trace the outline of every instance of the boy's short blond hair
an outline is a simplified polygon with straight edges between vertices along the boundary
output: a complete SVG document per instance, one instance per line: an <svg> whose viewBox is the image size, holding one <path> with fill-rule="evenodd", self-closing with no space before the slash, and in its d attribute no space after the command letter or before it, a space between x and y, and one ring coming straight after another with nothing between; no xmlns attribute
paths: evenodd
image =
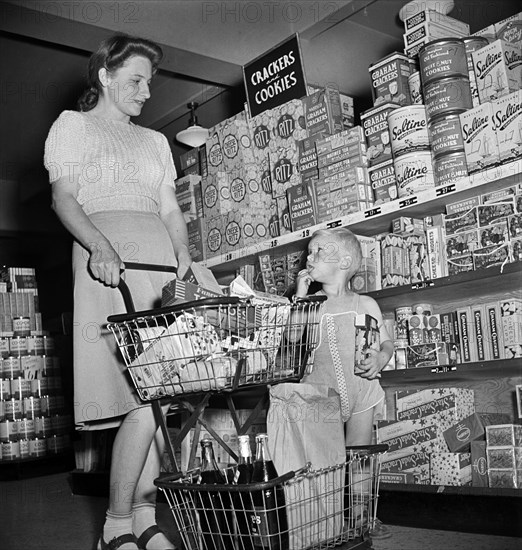
<svg viewBox="0 0 522 550"><path fill-rule="evenodd" d="M348 228L340 227L335 227L337 228L323 229L314 232L312 238L317 235L324 236L332 236L343 246L345 251L351 256L352 262L349 273L350 279L358 271L361 265L363 256L360 242L354 234Z"/></svg>

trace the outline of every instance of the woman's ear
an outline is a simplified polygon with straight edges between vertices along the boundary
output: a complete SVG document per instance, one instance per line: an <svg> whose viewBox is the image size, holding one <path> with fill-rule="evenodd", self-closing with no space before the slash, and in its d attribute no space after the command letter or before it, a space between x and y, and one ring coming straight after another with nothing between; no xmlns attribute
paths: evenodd
<svg viewBox="0 0 522 550"><path fill-rule="evenodd" d="M99 80L103 87L108 87L110 82L110 79L109 74L106 68L102 67L103 68L100 68L98 72L98 76Z"/></svg>

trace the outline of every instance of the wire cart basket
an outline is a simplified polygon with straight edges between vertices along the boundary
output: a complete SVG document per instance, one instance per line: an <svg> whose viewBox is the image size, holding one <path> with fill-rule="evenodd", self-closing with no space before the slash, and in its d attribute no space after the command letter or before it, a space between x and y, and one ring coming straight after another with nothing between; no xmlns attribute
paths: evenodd
<svg viewBox="0 0 522 550"><path fill-rule="evenodd" d="M314 471L309 464L297 472L290 472L268 482L239 485L201 483L198 470L184 475L163 475L154 482L165 494L177 528L187 550L311 550L337 547L341 549L354 548L371 548L370 530L376 517L380 468L380 455L387 450L386 444L361 447L347 447L346 463ZM234 479L235 466L225 470L226 479ZM264 529L257 528L261 524L266 525Z"/></svg>
<svg viewBox="0 0 522 550"><path fill-rule="evenodd" d="M212 394L224 393L239 434L247 428L262 407L262 399L242 427L239 422L231 396L238 389L300 381L312 359L317 344L320 309L325 296L315 296L281 303L256 297L246 299L235 297L208 298L156 309L136 312L130 290L121 278L118 287L122 294L127 313L109 316L107 326L112 333L134 385L141 399L150 402L157 424L162 430L171 467L175 471L179 470L174 449L188 434L192 427L202 424L235 461L236 453L200 418ZM191 414L173 443L160 403L174 399ZM126 262L125 269L132 269L176 272L174 267ZM191 457L196 453L194 440Z"/></svg>
<svg viewBox="0 0 522 550"><path fill-rule="evenodd" d="M300 380L316 346L318 334L319 308L325 297L317 296L282 304L262 301L255 298L245 300L236 297L210 298L158 309L111 316L108 325L113 334L141 400L147 401L169 396L184 395L212 391L233 391L241 387L271 384Z"/></svg>

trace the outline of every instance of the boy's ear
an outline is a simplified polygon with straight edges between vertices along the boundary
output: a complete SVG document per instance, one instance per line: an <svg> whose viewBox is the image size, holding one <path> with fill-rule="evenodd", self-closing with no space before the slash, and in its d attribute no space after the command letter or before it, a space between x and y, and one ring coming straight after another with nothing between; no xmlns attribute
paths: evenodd
<svg viewBox="0 0 522 550"><path fill-rule="evenodd" d="M340 268L344 270L346 270L350 268L353 262L352 259L351 255L348 254L342 257L341 256L340 264Z"/></svg>

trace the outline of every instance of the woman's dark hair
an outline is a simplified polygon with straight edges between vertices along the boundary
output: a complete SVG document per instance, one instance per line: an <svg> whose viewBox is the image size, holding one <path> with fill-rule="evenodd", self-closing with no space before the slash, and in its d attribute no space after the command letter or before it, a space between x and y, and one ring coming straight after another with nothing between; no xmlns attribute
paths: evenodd
<svg viewBox="0 0 522 550"><path fill-rule="evenodd" d="M99 80L98 73L101 68L106 68L110 73L122 67L127 60L133 56L141 56L149 59L152 65L152 72L155 74L163 55L162 49L152 41L123 34L116 34L102 42L96 52L91 55L88 66L88 87L78 100L78 107L80 111L85 112L91 110L97 105L100 94L102 91L102 86Z"/></svg>

